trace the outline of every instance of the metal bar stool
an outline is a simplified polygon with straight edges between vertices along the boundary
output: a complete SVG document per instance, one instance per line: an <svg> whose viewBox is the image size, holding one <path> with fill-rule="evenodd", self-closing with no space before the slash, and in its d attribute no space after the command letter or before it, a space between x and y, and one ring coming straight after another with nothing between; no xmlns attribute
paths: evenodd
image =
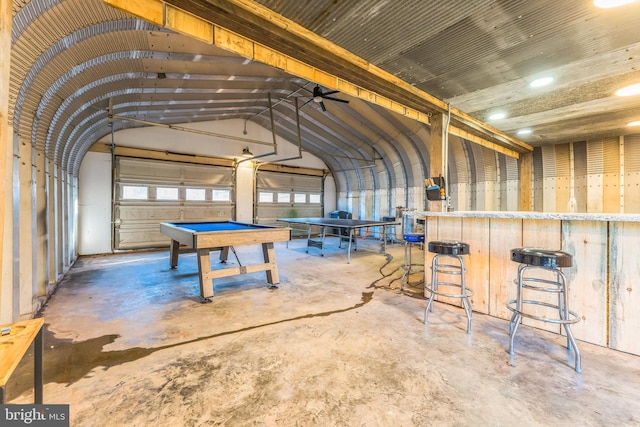
<svg viewBox="0 0 640 427"><path fill-rule="evenodd" d="M571 324L579 322L581 318L574 312L568 309L568 293L566 277L560 268L572 266L572 255L565 252L535 248L518 248L511 250L511 260L520 263L518 270L518 278L514 281L517 286L517 298L508 302L507 308L513 312L510 322L510 354L514 356L514 339L519 325L524 317L550 323L563 325L567 335L567 347L568 351L575 350L575 372L581 372L581 360L580 353L571 329ZM548 302L531 299L525 299L523 293L524 289L541 292L557 294L557 305ZM525 312L525 306L533 305L544 306L558 310L558 318L549 318ZM538 277L529 273L535 273L536 269L539 273L542 270L549 271L555 276L555 280Z"/></svg>
<svg viewBox="0 0 640 427"><path fill-rule="evenodd" d="M405 279L407 284L410 286L409 277L412 273L424 271L424 263L414 263L412 259L412 249L414 245L422 246L424 242L424 232L420 233L403 233L404 247L404 262L403 269L404 271L400 281L401 283L401 291L404 291Z"/></svg>
<svg viewBox="0 0 640 427"><path fill-rule="evenodd" d="M467 333L471 333L472 308L469 297L473 296L473 290L466 288L464 259L462 255L469 255L469 244L457 241L432 241L428 243L428 251L436 254L432 261L431 267L432 273L431 284L425 284L425 297L430 293L429 299L425 309L424 322L427 325L429 309L433 313L433 302L435 295L451 298L458 298L462 300L462 304L466 314L467 320ZM460 288L460 293L446 293L439 290L439 286ZM440 280L440 275L444 275L449 277L449 281ZM459 284L452 281L454 276L459 276Z"/></svg>

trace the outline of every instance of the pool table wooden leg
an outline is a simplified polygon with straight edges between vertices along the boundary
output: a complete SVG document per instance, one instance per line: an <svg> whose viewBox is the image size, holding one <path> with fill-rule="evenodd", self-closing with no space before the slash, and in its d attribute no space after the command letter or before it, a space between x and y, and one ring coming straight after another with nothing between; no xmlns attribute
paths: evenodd
<svg viewBox="0 0 640 427"><path fill-rule="evenodd" d="M197 253L199 276L200 294L204 302L211 302L210 298L214 296L213 280L208 278L211 271L210 256L210 248L204 249L198 249Z"/></svg>
<svg viewBox="0 0 640 427"><path fill-rule="evenodd" d="M179 245L181 244L177 241L172 239L171 241L170 250L170 266L173 270L177 267L178 263Z"/></svg>
<svg viewBox="0 0 640 427"><path fill-rule="evenodd" d="M266 269L266 274L267 282L272 285L275 285L279 283L279 278L276 261L275 251L273 242L268 242L266 243L262 243L264 261L266 264L270 264L270 268Z"/></svg>
<svg viewBox="0 0 640 427"><path fill-rule="evenodd" d="M230 246L227 246L220 248L220 253L219 258L221 262L226 263L227 259L228 259L229 247Z"/></svg>

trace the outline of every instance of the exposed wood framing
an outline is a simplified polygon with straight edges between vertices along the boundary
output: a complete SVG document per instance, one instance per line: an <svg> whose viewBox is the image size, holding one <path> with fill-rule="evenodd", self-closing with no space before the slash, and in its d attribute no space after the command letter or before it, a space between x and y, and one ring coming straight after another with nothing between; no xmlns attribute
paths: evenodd
<svg viewBox="0 0 640 427"><path fill-rule="evenodd" d="M114 150L114 155L118 156L171 161L228 167L233 167L234 159L225 159L177 152L161 150L156 150L145 148L139 148L115 145ZM90 150L92 152L111 153L111 144L105 143L95 143Z"/></svg>
<svg viewBox="0 0 640 427"><path fill-rule="evenodd" d="M5 197L12 189L12 170L10 166L13 159L11 146L8 142L10 137L9 118L9 91L11 55L12 2L2 1L0 5L0 172L0 298L0 311L9 314L12 310L5 309L5 305L10 308L11 294L5 291L10 288L10 283L5 283L3 273L4 259L11 259L9 250L9 256L5 257L4 237L5 233L5 214L7 210ZM5 323L16 320L12 315L0 315L0 323Z"/></svg>
<svg viewBox="0 0 640 427"><path fill-rule="evenodd" d="M126 0L104 0L105 3L156 24L228 50L246 58L272 66L321 85L367 101L429 125L431 116L449 111L446 103L324 39L297 24L250 0L148 0L133 2ZM532 147L452 107L450 132L478 144L516 158L522 153L531 152Z"/></svg>
<svg viewBox="0 0 640 427"><path fill-rule="evenodd" d="M220 158L161 150L123 146L116 145L113 153L117 156L169 161L227 167L234 167L234 159ZM279 172L322 177L327 172L321 169L265 163L260 166L261 171L266 171ZM107 143L97 143L92 146L90 152L107 153L111 153L111 144Z"/></svg>

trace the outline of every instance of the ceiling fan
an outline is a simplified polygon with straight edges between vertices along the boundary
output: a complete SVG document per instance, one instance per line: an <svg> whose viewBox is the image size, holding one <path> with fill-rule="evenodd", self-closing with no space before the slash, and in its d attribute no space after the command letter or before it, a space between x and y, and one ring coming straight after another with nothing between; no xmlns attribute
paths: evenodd
<svg viewBox="0 0 640 427"><path fill-rule="evenodd" d="M325 92L323 92L320 86L316 85L313 90L313 96L312 101L319 104L322 109L322 111L326 111L326 109L323 101L326 99L327 100L335 101L345 103L349 103L349 101L333 97L332 95L340 92L338 90L334 90Z"/></svg>

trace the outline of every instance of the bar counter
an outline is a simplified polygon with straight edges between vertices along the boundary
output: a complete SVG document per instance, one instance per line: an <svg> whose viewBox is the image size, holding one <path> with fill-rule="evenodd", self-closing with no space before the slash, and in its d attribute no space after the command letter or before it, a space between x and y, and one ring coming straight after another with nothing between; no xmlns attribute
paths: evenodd
<svg viewBox="0 0 640 427"><path fill-rule="evenodd" d="M425 241L450 239L463 241L470 245L470 254L466 260L467 284L476 293L472 299L473 310L508 320L512 314L506 307L507 301L516 298L516 288L513 282L517 275L518 264L510 260L510 249L527 246L562 250L573 255L573 266L564 270L569 283L569 307L581 316L581 321L573 326L576 339L617 350L640 355L640 286L635 289L640 278L640 214L606 214L485 211L455 212L422 212L416 215L425 217ZM526 320L525 324L560 333L559 326ZM425 276L430 274L429 266L433 255L425 251ZM540 314L544 316L544 308L540 307Z"/></svg>

